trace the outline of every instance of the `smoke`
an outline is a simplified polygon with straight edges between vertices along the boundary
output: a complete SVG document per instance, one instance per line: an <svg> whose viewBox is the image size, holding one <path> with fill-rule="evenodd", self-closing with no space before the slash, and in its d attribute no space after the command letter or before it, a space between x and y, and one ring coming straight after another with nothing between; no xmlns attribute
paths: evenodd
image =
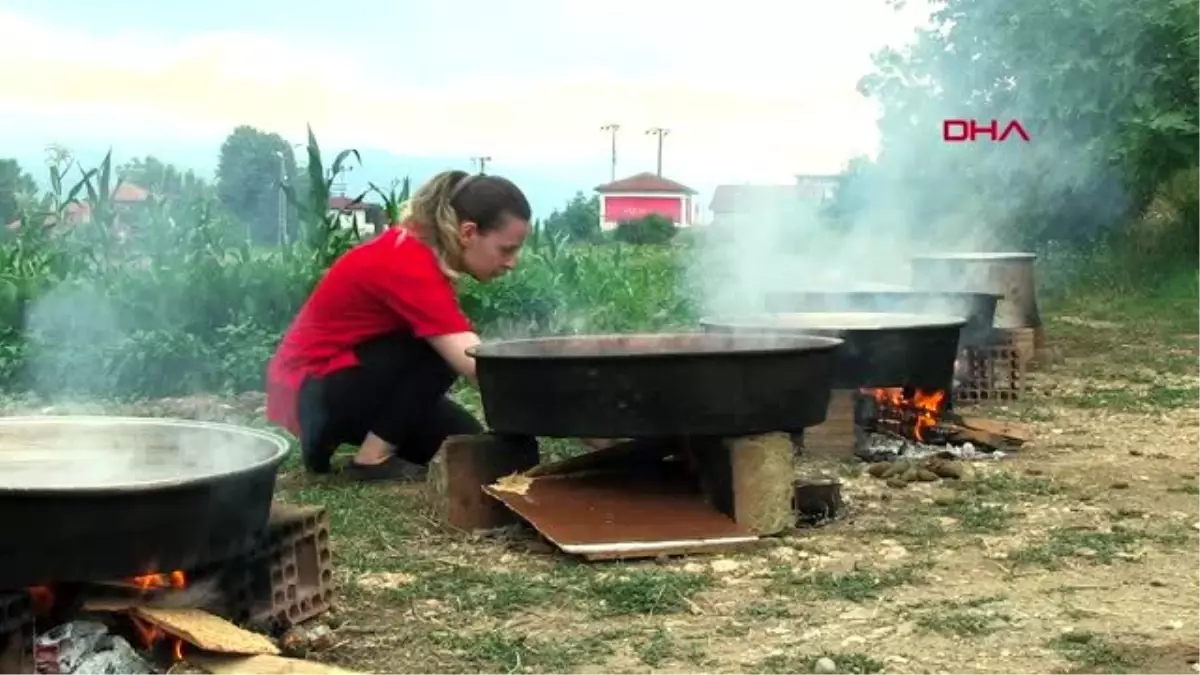
<svg viewBox="0 0 1200 675"><path fill-rule="evenodd" d="M28 351L25 361L25 376L33 389L50 397L57 402L73 393L112 390L106 383L109 368L107 347L118 343L124 335L114 306L99 289L83 281L61 283L29 303L25 309L24 330Z"/></svg>
<svg viewBox="0 0 1200 675"><path fill-rule="evenodd" d="M698 296L701 311L706 316L745 315L767 311L771 293L785 290L826 292L915 289L951 291L995 290L984 277L969 278L958 269L911 264L914 257L943 252L1021 252L1066 230L1084 241L1128 209L1129 198L1100 143L1087 141L1111 135L1118 123L1088 118L1087 128L1074 128L1051 112L1054 101L1045 89L1044 63L1008 62L993 53L976 66L947 46L952 41L944 24L921 35L917 44L900 51L883 51L875 74L865 77L859 88L882 103L879 153L876 161L855 160L841 177L833 209L818 196L802 194L801 184L754 188L730 186L736 197L736 214L720 214L697 241L698 252L689 260L688 281ZM997 120L999 132L1014 119L1031 135L1027 143L1014 133L1006 142L945 142L942 121L949 119ZM1009 21L998 3L974 3L968 13L982 16L955 19L977 33ZM956 307L941 298L904 311L935 314L952 314ZM1104 91L1105 69L1087 73L1097 81L1081 91Z"/></svg>
<svg viewBox="0 0 1200 675"><path fill-rule="evenodd" d="M277 452L274 438L254 431L197 422L93 416L73 414L56 417L0 419L0 488L76 488L137 485L191 480L235 471L265 460ZM50 403L69 411L96 410L94 405L79 405L78 398L112 401L119 389L112 375L120 359L137 358L117 307L100 289L85 280L61 283L27 305L25 317L25 376L29 384Z"/></svg>

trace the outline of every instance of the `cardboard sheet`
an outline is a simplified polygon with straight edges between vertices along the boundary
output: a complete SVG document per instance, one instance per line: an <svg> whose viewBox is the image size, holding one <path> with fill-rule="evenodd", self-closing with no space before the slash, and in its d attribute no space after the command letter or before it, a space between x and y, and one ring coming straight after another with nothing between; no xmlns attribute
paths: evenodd
<svg viewBox="0 0 1200 675"><path fill-rule="evenodd" d="M619 461L614 454L614 461L606 463L603 457L596 457L587 470L545 474L532 478L523 493L485 485L484 491L502 502L565 552L591 559L633 558L735 547L756 541L757 537L708 503L697 482L681 461L660 461L656 463Z"/></svg>

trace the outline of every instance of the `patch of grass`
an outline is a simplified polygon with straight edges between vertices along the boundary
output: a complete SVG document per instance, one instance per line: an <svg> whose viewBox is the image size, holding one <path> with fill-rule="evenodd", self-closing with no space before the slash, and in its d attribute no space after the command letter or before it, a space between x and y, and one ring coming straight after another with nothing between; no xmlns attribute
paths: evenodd
<svg viewBox="0 0 1200 675"><path fill-rule="evenodd" d="M754 620L775 619L784 619L793 618L794 615L789 605L781 602L775 602L757 601L740 608L738 612L739 616Z"/></svg>
<svg viewBox="0 0 1200 675"><path fill-rule="evenodd" d="M682 644L662 628L656 628L647 635L633 641L633 650L641 661L651 668L656 668L668 661L684 661L694 663L704 660L704 653L693 645Z"/></svg>
<svg viewBox="0 0 1200 675"><path fill-rule="evenodd" d="M587 581L583 590L588 609L597 616L611 616L631 614L653 614L676 613L688 610L691 596L710 587L714 581L710 575L662 570L632 570L596 575Z"/></svg>
<svg viewBox="0 0 1200 675"><path fill-rule="evenodd" d="M1006 531L1019 514L1004 504L987 503L975 500L965 499L935 501L935 505L943 515L957 519L963 531L971 533L992 533Z"/></svg>
<svg viewBox="0 0 1200 675"><path fill-rule="evenodd" d="M603 634L579 637L562 635L551 638L537 638L498 631L475 633L438 633L433 636L435 643L452 651L457 658L460 672L539 672L560 673L567 672L580 665L598 661L612 654L609 636Z"/></svg>
<svg viewBox="0 0 1200 675"><path fill-rule="evenodd" d="M1121 673L1136 672L1137 664L1144 657L1143 648L1116 643L1101 635L1089 632L1071 632L1059 636L1049 641L1048 646L1060 652L1076 666L1075 673Z"/></svg>
<svg viewBox="0 0 1200 675"><path fill-rule="evenodd" d="M280 491L281 497L290 502L325 506L330 522L330 528L338 539L333 554L338 568L356 571L392 570L397 560L407 558L405 539L410 539L419 532L414 515L424 508L418 497L386 488L359 484L335 483L333 479L305 479L305 484L297 489Z"/></svg>
<svg viewBox="0 0 1200 675"><path fill-rule="evenodd" d="M1168 487L1166 491L1173 493L1181 493L1193 495L1200 494L1200 485L1194 483L1192 484L1186 484L1178 486Z"/></svg>
<svg viewBox="0 0 1200 675"><path fill-rule="evenodd" d="M890 516L886 521L875 522L863 528L862 533L870 535L878 535L898 540L910 548L928 547L947 535L947 531L928 510L914 508Z"/></svg>
<svg viewBox="0 0 1200 675"><path fill-rule="evenodd" d="M554 601L559 592L555 585L534 579L530 573L499 572L465 566L439 564L428 573L419 575L414 582L390 591L394 602L409 603L419 599L437 599L457 612L479 612L491 617L504 618L527 608Z"/></svg>
<svg viewBox="0 0 1200 675"><path fill-rule="evenodd" d="M413 582L389 591L393 602L410 603L420 600L435 599L457 612L480 614L495 618L510 616L530 607L551 604L574 607L596 616L610 616L640 614L670 614L688 610L689 598L712 584L711 578L705 575L654 569L646 570L633 568L616 572L597 572L587 566L569 563L550 568L549 572L537 573L533 570L495 571L479 566L457 565L441 560L433 561L416 559L401 565L405 572L416 577Z"/></svg>
<svg viewBox="0 0 1200 675"><path fill-rule="evenodd" d="M801 574L789 567L781 566L772 570L767 591L804 599L826 599L845 600L857 603L878 598L881 591L918 582L920 578L916 565L874 571L856 570L842 574L820 571Z"/></svg>
<svg viewBox="0 0 1200 675"><path fill-rule="evenodd" d="M958 481L951 484L955 489L967 494L988 497L1037 496L1040 497L1057 495L1063 492L1063 488L1050 478L1037 476L1026 476L1004 471L993 471L979 475L972 480Z"/></svg>
<svg viewBox="0 0 1200 675"><path fill-rule="evenodd" d="M940 603L935 608L920 615L916 621L918 626L929 631L946 635L961 637L977 637L993 633L1009 623L1011 619L1007 614L993 610L988 606L1003 600L997 597L986 597L962 601L951 601Z"/></svg>
<svg viewBox="0 0 1200 675"><path fill-rule="evenodd" d="M1066 404L1085 409L1106 409L1125 412L1153 412L1194 406L1200 396L1200 388L1194 386L1178 387L1153 384L1148 387L1133 389L1125 387L1095 388L1083 394L1064 394L1059 399ZM1193 358L1190 363L1196 363Z"/></svg>
<svg viewBox="0 0 1200 675"><path fill-rule="evenodd" d="M773 674L815 673L815 665L820 658L829 658L835 664L837 673L869 674L882 673L885 667L884 663L866 654L852 652L848 653L796 654L785 654L769 656L749 666L747 672Z"/></svg>
<svg viewBox="0 0 1200 675"><path fill-rule="evenodd" d="M1144 512L1137 509L1123 508L1118 508L1117 510L1108 512L1109 518L1114 521L1120 521L1134 519L1142 519Z"/></svg>
<svg viewBox="0 0 1200 675"><path fill-rule="evenodd" d="M1188 536L1179 528L1170 528L1158 533L1114 525L1110 531L1099 531L1081 528L1058 528L1051 530L1043 541L1009 553L1008 560L1019 566L1039 566L1054 570L1060 568L1066 559L1086 560L1101 564L1112 564L1120 559L1133 559L1132 554L1141 546L1148 543L1157 543L1172 546L1177 546L1188 541Z"/></svg>

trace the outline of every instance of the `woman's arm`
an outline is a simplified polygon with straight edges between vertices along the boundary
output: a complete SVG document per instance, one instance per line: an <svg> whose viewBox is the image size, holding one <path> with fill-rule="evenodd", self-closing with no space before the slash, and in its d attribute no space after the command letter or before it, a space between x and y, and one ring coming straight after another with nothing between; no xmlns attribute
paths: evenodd
<svg viewBox="0 0 1200 675"><path fill-rule="evenodd" d="M473 385L478 386L476 375L475 359L466 354L466 350L481 343L480 339L475 332L461 332L427 338L430 344L447 362L455 371L470 381Z"/></svg>

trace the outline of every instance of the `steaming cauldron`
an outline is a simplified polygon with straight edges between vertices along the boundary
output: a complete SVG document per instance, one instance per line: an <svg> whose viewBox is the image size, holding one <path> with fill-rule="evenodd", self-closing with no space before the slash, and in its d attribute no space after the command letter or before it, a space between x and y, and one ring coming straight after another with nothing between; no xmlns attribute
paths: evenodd
<svg viewBox="0 0 1200 675"><path fill-rule="evenodd" d="M275 434L228 424L164 419L82 416L0 418L0 589L51 583L118 580L153 572L191 569L243 553L267 524L278 468L288 449L288 442Z"/></svg>
<svg viewBox="0 0 1200 675"><path fill-rule="evenodd" d="M843 291L780 290L768 292L765 298L767 312L833 312L931 314L966 317L966 324L960 333L960 346L981 346L989 343L993 337L995 316L1000 295L993 293L978 292L898 289L860 289Z"/></svg>
<svg viewBox="0 0 1200 675"><path fill-rule="evenodd" d="M769 335L677 334L609 335L530 339L486 343L468 351L475 357L485 418L493 431L506 434L560 437L668 437L694 435L737 436L776 431L797 431L824 421L829 399L835 352L842 340L828 337Z"/></svg>
<svg viewBox="0 0 1200 675"><path fill-rule="evenodd" d="M702 319L701 324L706 330L716 333L769 333L791 335L820 335L840 338L844 343L837 350L833 389L853 389L868 387L914 386L927 389L945 390L952 381L961 328L967 323L965 318L953 316L856 312L804 312L768 314L737 317L716 317Z"/></svg>

